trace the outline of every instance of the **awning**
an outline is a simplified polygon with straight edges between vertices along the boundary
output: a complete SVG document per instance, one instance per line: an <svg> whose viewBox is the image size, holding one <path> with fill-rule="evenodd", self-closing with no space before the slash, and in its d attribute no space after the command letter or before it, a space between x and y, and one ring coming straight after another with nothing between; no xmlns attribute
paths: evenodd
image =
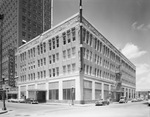
<svg viewBox="0 0 150 117"><path fill-rule="evenodd" d="M9 91L11 92L7 92L7 94L18 94L18 92L16 91Z"/></svg>
<svg viewBox="0 0 150 117"><path fill-rule="evenodd" d="M28 89L28 91L46 91L48 90L40 89Z"/></svg>

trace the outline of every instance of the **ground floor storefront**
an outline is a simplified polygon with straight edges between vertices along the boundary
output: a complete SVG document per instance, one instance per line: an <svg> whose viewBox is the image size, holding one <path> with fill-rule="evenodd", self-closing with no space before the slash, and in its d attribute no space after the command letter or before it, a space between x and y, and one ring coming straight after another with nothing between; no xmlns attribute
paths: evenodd
<svg viewBox="0 0 150 117"><path fill-rule="evenodd" d="M30 98L34 98L40 101L41 102L65 102L72 103L70 102L74 101L74 103L90 103L96 101L94 100L105 99L103 100L117 101L111 98L115 98L112 95L112 89L114 88L113 83L95 79L89 79L85 77L82 80L78 77L69 77L71 78L67 78L56 80L52 80L37 82L29 83L18 85L18 98L23 98L21 97ZM122 90L124 91L120 94L118 95L122 96L126 96L129 100L129 98L135 98L135 89L131 87L123 86Z"/></svg>

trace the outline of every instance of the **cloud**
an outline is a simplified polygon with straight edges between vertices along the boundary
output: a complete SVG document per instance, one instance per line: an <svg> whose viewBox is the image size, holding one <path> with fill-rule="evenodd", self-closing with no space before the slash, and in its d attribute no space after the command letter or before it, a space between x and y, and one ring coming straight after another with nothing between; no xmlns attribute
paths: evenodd
<svg viewBox="0 0 150 117"><path fill-rule="evenodd" d="M147 72L149 73L142 75L144 76L137 76L136 82L136 86L137 90L150 90L150 86L149 88L150 84L150 78L149 80L150 76L150 72ZM150 71L150 70L149 69L149 71Z"/></svg>
<svg viewBox="0 0 150 117"><path fill-rule="evenodd" d="M146 73L149 73L150 71L150 66L148 64L144 63L145 64L136 64L136 74L139 75L137 76L142 75Z"/></svg>
<svg viewBox="0 0 150 117"><path fill-rule="evenodd" d="M134 22L131 26L132 26L132 29L140 31L146 31L150 29L150 24L147 25L143 24L138 24L138 22Z"/></svg>
<svg viewBox="0 0 150 117"><path fill-rule="evenodd" d="M138 47L138 46L135 45L131 43L127 43L123 49L121 51L126 57L130 59L137 58L147 53L146 51L140 51Z"/></svg>
<svg viewBox="0 0 150 117"><path fill-rule="evenodd" d="M132 28L135 29L136 29L137 22L135 22L132 24Z"/></svg>
<svg viewBox="0 0 150 117"><path fill-rule="evenodd" d="M150 65L149 65L145 63L141 64L136 64L136 86L137 90L148 90L149 89L150 91L150 86L149 88L150 84L150 78L149 80L150 76Z"/></svg>

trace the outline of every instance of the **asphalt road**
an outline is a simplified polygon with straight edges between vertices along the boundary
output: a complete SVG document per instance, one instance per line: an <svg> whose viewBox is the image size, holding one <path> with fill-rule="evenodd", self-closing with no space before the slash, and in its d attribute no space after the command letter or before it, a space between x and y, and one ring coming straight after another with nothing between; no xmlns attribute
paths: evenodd
<svg viewBox="0 0 150 117"><path fill-rule="evenodd" d="M133 102L135 103L117 104L111 104L108 106L95 106L94 104L80 105L76 105L72 106L68 104L32 104L14 103L6 103L6 104L8 112L9 113L1 114L0 117L40 117L150 117L150 107L149 107L143 102ZM2 108L2 102L0 102L0 108Z"/></svg>

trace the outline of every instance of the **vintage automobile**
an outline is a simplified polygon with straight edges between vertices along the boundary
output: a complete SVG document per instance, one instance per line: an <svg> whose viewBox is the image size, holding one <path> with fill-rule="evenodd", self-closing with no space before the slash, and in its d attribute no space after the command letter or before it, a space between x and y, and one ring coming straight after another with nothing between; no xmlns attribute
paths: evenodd
<svg viewBox="0 0 150 117"><path fill-rule="evenodd" d="M9 101L7 102L16 102L17 99L11 98L7 100Z"/></svg>
<svg viewBox="0 0 150 117"><path fill-rule="evenodd" d="M95 106L98 106L109 105L109 102L110 101L101 99L95 102Z"/></svg>
<svg viewBox="0 0 150 117"><path fill-rule="evenodd" d="M27 98L25 101L25 103L36 104L38 104L38 101L32 98Z"/></svg>
<svg viewBox="0 0 150 117"><path fill-rule="evenodd" d="M135 98L130 101L132 102L137 102L139 100Z"/></svg>
<svg viewBox="0 0 150 117"><path fill-rule="evenodd" d="M127 103L128 102L126 98L127 97L121 96L119 102L120 103Z"/></svg>
<svg viewBox="0 0 150 117"><path fill-rule="evenodd" d="M148 106L150 106L150 99L148 99L147 104L148 102Z"/></svg>

